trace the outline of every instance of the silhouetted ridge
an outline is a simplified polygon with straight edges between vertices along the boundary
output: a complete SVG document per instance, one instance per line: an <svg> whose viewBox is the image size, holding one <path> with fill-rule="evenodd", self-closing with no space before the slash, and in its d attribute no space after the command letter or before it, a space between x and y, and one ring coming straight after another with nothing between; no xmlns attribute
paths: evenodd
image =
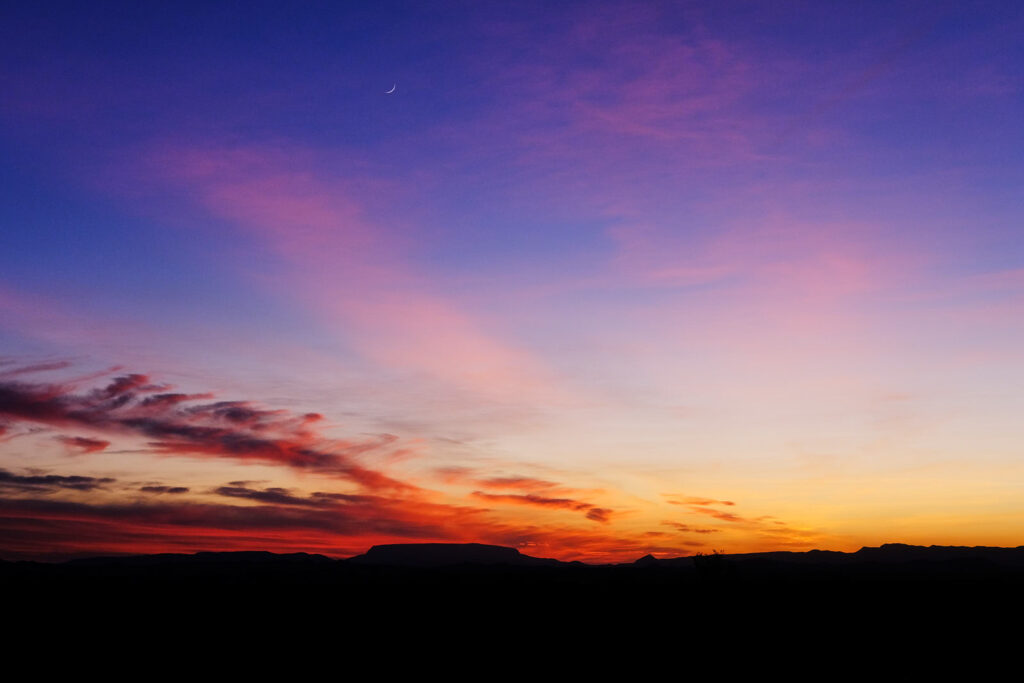
<svg viewBox="0 0 1024 683"><path fill-rule="evenodd" d="M330 563L335 561L325 556L301 552L281 554L264 551L244 551L216 552L203 551L192 554L175 554L171 553L142 555L110 556L75 559L65 562L69 566L98 567L104 566L139 567L150 566L226 564L254 565L265 564L289 564Z"/></svg>
<svg viewBox="0 0 1024 683"><path fill-rule="evenodd" d="M876 547L863 547L854 554L859 560L883 563L903 562L925 563L948 562L983 562L1001 566L1024 567L1024 546L1012 547L968 546L918 546L896 543L891 543Z"/></svg>
<svg viewBox="0 0 1024 683"><path fill-rule="evenodd" d="M376 576L376 568L393 568L397 571L454 568L458 577L475 568L491 576L491 568L526 569L535 576L535 569L551 568L560 580L568 576L590 580L597 576L648 576L678 571L680 577L698 574L741 578L764 579L789 578L906 578L971 577L1024 578L1024 547L917 546L895 543L848 552L813 550L805 552L784 551L658 558L648 554L632 562L600 565L531 557L512 547L472 543L377 544L364 554L343 561L308 553L278 554L264 551L212 552L83 558L55 564L0 560L0 578L19 576L82 576L197 577L205 575L223 577L289 576L304 577Z"/></svg>
<svg viewBox="0 0 1024 683"><path fill-rule="evenodd" d="M439 567L465 564L488 565L535 566L551 566L561 564L558 560L537 558L521 554L516 548L473 543L463 544L433 543L421 544L398 544L376 545L370 548L366 554L351 558L349 562L360 564L370 564L413 567Z"/></svg>

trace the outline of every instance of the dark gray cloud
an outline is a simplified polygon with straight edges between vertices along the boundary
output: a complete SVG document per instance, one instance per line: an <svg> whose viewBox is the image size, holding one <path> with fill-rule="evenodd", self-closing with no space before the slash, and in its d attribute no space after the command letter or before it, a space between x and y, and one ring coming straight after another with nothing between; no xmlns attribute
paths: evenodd
<svg viewBox="0 0 1024 683"><path fill-rule="evenodd" d="M187 493L191 490L187 487L177 486L153 485L141 486L140 491L153 494L182 494Z"/></svg>
<svg viewBox="0 0 1024 683"><path fill-rule="evenodd" d="M89 491L103 487L116 481L116 479L107 477L98 478L89 476L71 475L39 474L18 475L0 468L0 490L41 493L49 493L60 490Z"/></svg>

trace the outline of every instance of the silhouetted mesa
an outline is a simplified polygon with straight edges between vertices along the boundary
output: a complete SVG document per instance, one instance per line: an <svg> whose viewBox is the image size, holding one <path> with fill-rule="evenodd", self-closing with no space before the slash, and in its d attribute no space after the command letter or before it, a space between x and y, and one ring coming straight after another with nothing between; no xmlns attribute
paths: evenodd
<svg viewBox="0 0 1024 683"><path fill-rule="evenodd" d="M390 544L373 546L363 555L353 557L348 561L355 564L385 565L390 566L432 568L460 565L502 565L523 567L528 566L556 566L564 563L554 559L538 558L521 554L516 548L473 543L464 544L446 543L424 543L422 544Z"/></svg>
<svg viewBox="0 0 1024 683"><path fill-rule="evenodd" d="M1009 614L1024 608L1024 548L915 547L893 544L851 553L826 551L723 554L658 559L649 555L627 563L595 565L526 556L514 548L491 545L430 543L381 545L348 560L315 555L256 552L177 554L79 559L61 563L0 560L0 586L4 586L5 615L40 616L81 614L118 623L160 624L178 634L194 629L199 615L210 615L210 622L231 624L225 633L241 633L252 624L318 625L325 614L339 615L331 631L351 639L370 632L386 639L397 630L421 637L454 633L472 623L478 633L512 639L558 624L558 638L574 637L623 624L662 624L669 614L693 637L705 632L724 633L745 622L794 631L808 624L840 623L860 634L878 629L880 623L977 623L979 605L996 605Z"/></svg>
<svg viewBox="0 0 1024 683"><path fill-rule="evenodd" d="M451 577L457 584L473 574L517 583L517 575L535 582L554 581L562 586L570 584L688 582L704 579L821 581L949 579L990 581L1003 580L1024 584L1024 548L886 545L850 552L824 551L721 554L660 558L646 555L633 562L598 565L526 556L515 548L473 543L378 544L365 553L345 560L304 553L278 554L267 552L210 552L86 558L57 563L0 560L0 582L44 581L55 585L79 579L109 581L114 588L121 579L195 582L210 579L220 584L250 585L266 581L357 585L363 582L389 581L429 575L432 582Z"/></svg>

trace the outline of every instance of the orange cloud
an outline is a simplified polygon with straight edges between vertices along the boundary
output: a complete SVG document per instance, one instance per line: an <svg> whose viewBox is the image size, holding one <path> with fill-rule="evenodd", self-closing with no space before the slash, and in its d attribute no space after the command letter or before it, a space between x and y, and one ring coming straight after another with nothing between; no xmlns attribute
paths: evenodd
<svg viewBox="0 0 1024 683"><path fill-rule="evenodd" d="M672 494L664 494L669 498L668 503L676 505L685 505L689 506L694 505L700 506L719 505L733 506L736 504L732 501L698 497L683 497Z"/></svg>
<svg viewBox="0 0 1024 683"><path fill-rule="evenodd" d="M19 556L40 558L113 552L263 548L267 550L320 552L342 556L361 552L374 543L421 541L480 542L512 546L530 554L597 562L632 560L644 554L683 555L698 542L615 526L616 512L557 482L525 475L488 473L474 468L445 468L435 472L448 483L479 485L463 499L431 491L365 463L364 456L386 455L400 444L390 433L350 440L327 438L319 430L321 415L266 408L252 401L216 400L207 393L177 394L141 373L124 373L92 388L72 384L0 381L0 420L6 424L85 428L104 435L142 437L153 451L165 455L195 455L275 465L312 475L329 486L309 492L265 482L234 481L213 489L175 482L120 483L102 476L1 472L0 480L0 546ZM718 514L724 521L741 520L749 530L787 542L799 542L798 531L742 518L701 503L730 504L705 498L676 496L696 514ZM566 510L582 514L576 523L562 522L540 510ZM519 506L519 511L492 509L481 504ZM89 455L87 444L65 436ZM340 480L349 490L331 490Z"/></svg>
<svg viewBox="0 0 1024 683"><path fill-rule="evenodd" d="M720 532L720 529L694 527L690 525L683 523L671 521L662 521L661 524L674 527L678 531L684 533L710 534Z"/></svg>
<svg viewBox="0 0 1024 683"><path fill-rule="evenodd" d="M613 511L598 507L594 504L565 498L554 498L541 496L533 494L493 494L475 490L471 495L476 498L482 500L511 504L585 511L588 519L600 522L607 522Z"/></svg>

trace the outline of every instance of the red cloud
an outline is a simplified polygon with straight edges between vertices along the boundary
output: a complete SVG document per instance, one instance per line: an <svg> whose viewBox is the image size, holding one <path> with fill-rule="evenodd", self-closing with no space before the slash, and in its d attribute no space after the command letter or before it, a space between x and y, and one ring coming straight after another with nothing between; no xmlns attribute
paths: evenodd
<svg viewBox="0 0 1024 683"><path fill-rule="evenodd" d="M77 436L73 437L65 436L58 436L54 438L63 443L75 452L83 453L93 453L102 451L111 445L109 441Z"/></svg>
<svg viewBox="0 0 1024 683"><path fill-rule="evenodd" d="M508 476L504 477L494 477L483 479L477 479L475 483L484 488L499 489L539 490L557 487L556 483L531 477L523 476Z"/></svg>
<svg viewBox="0 0 1024 683"><path fill-rule="evenodd" d="M293 415L286 411L262 409L244 401L224 401L206 404L186 405L204 394L185 396L162 393L146 396L167 387L150 385L147 375L131 374L118 377L104 387L80 395L64 385L0 382L0 418L59 426L79 426L101 431L150 437L150 446L166 454L201 455L267 462L338 476L369 489L411 490L415 487L358 464L355 456L388 445L395 438L390 436L356 442L328 440L309 428L316 419L315 414ZM72 443L80 447L99 448L99 439Z"/></svg>
<svg viewBox="0 0 1024 683"><path fill-rule="evenodd" d="M686 542L652 542L653 537L639 532L618 532L605 525L534 524L477 506L439 502L431 493L360 463L365 453L390 453L396 437L389 435L357 440L328 439L317 430L320 414L270 409L248 401L214 401L209 394L172 393L140 374L125 374L96 389L80 389L76 385L0 381L0 420L2 424L86 429L103 435L143 437L158 452L171 455L203 456L275 464L357 485L354 492L304 492L278 487L254 488L251 483L235 482L212 491L152 482L132 485L130 499L110 478L4 473L7 498L0 496L0 545L10 556L44 558L101 553L255 549L320 552L338 556L358 553L375 543L420 541L483 542L517 547L530 554L588 561L622 561L650 553L685 555ZM614 512L579 497L580 492L543 479L519 475L485 476L470 469L447 470L457 483L473 483L481 488L468 495L476 501L575 511L596 522L607 523ZM60 440L82 450L107 448L104 439L67 436Z"/></svg>
<svg viewBox="0 0 1024 683"><path fill-rule="evenodd" d="M7 557L55 559L76 555L180 551L261 549L281 552L304 551L340 556L363 552L370 544L415 541L487 542L516 547L536 555L600 561L627 558L657 550L644 538L547 525L512 524L493 517L484 509L379 496L318 493L305 496L278 487L260 490L225 486L217 492L230 499L241 499L244 504L217 504L194 502L175 495L173 502L161 496L158 503L91 503L45 498L0 498L0 544ZM63 485L68 478L50 475L48 479ZM590 508L598 518L606 512L600 508Z"/></svg>

